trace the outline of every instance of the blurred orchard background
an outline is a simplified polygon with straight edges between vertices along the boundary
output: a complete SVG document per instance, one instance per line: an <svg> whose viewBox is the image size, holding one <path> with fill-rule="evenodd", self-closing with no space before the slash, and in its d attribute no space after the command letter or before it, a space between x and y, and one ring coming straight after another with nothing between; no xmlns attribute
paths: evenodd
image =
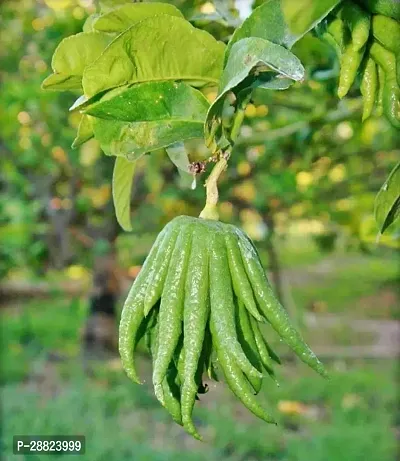
<svg viewBox="0 0 400 461"><path fill-rule="evenodd" d="M260 393L280 423L270 427L247 412L220 383L212 385L195 410L195 421L206 440L203 444L186 435L157 403L149 382L138 387L123 374L116 350L118 316L124 298L159 230L178 214L198 215L204 202L204 175L197 178L197 188L192 191L163 152L144 156L136 173L132 196L133 233L122 233L115 220L111 194L113 159L104 156L93 139L75 151L71 149L80 114L67 114L76 94L43 92L40 83L50 72L51 55L62 38L80 31L85 18L96 10L92 0L16 0L1 2L0 53L1 104L0 121L1 196L0 201L0 276L2 431L1 449L5 460L12 459L12 434L86 434L88 460L175 460L390 461L396 459L400 429L397 394L399 338L398 257L398 230L390 228L377 245L373 212L375 195L399 157L400 136L384 118L374 117L361 124L361 102L357 88L341 103L336 96L338 67L334 51L308 33L293 49L307 67L307 80L287 91L257 93L247 109L245 123L221 185L221 220L242 226L255 241L280 298L313 347L332 371L331 381L325 381L297 361L279 342L276 346L287 362L277 371L282 383L279 388L269 381ZM213 2L175 0L186 16L221 38L232 33L232 24L215 15ZM202 160L210 155L202 145L194 141L189 144L191 160ZM140 362L143 377L150 377L150 364L144 350ZM237 2L241 16L248 13L250 2ZM225 1L225 8L235 8L235 1Z"/></svg>

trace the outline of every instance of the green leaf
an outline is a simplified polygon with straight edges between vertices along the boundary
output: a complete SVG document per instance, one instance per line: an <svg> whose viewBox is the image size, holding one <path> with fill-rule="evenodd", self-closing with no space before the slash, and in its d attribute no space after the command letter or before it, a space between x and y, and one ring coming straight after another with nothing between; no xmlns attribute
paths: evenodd
<svg viewBox="0 0 400 461"><path fill-rule="evenodd" d="M281 0L267 0L253 11L252 13L233 34L227 46L225 54L225 60L227 60L230 54L232 46L237 42L245 38L252 37L256 37L264 39L289 48L294 44L297 39L295 35L291 33L285 21L281 6Z"/></svg>
<svg viewBox="0 0 400 461"><path fill-rule="evenodd" d="M101 56L91 65L85 69L83 79L84 94L90 97L102 91L126 84L166 80L183 80L195 86L202 86L208 84L217 84L222 71L224 44L215 40L211 35L204 31L195 28L184 19L167 15L162 15L145 19L137 23L121 34L106 48Z"/></svg>
<svg viewBox="0 0 400 461"><path fill-rule="evenodd" d="M69 109L70 112L75 111L83 112L85 108L90 106L99 101L107 92L108 91L102 91L104 92L98 93L90 98L88 98L84 95L82 95L76 99L72 106Z"/></svg>
<svg viewBox="0 0 400 461"><path fill-rule="evenodd" d="M278 74L279 75L271 75L270 76L271 72L264 72L257 76L253 75L246 78L240 86L240 91L246 91L258 89L263 90L285 90L289 88L295 81L291 79ZM235 91L236 94L236 88Z"/></svg>
<svg viewBox="0 0 400 461"><path fill-rule="evenodd" d="M82 76L77 76L58 73L55 73L48 76L42 83L42 89L46 90L63 91L74 90L78 90L82 88Z"/></svg>
<svg viewBox="0 0 400 461"><path fill-rule="evenodd" d="M132 0L99 0L100 10L102 14L113 10L125 4L129 4L132 3Z"/></svg>
<svg viewBox="0 0 400 461"><path fill-rule="evenodd" d="M162 14L184 18L182 14L175 6L169 4L156 2L158 3L131 3L123 5L100 16L94 24L94 29L100 31L110 33L118 33L122 32L137 22L147 18Z"/></svg>
<svg viewBox="0 0 400 461"><path fill-rule="evenodd" d="M233 46L228 61L221 77L218 99L245 79L255 67L262 63L270 70L298 82L304 78L304 69L299 59L292 53L285 48L281 46L263 39L252 37L240 41Z"/></svg>
<svg viewBox="0 0 400 461"><path fill-rule="evenodd" d="M78 97L73 104L69 109L69 111L73 111L78 109L80 110L84 107L86 107L88 100L84 95L82 95Z"/></svg>
<svg viewBox="0 0 400 461"><path fill-rule="evenodd" d="M172 145L166 148L167 154L170 159L179 170L188 173L190 164L189 160L184 144L181 142Z"/></svg>
<svg viewBox="0 0 400 461"><path fill-rule="evenodd" d="M52 63L53 74L46 78L42 84L42 89L63 90L77 90L82 89L82 76L85 68L99 57L110 41L110 39L106 34L95 32L83 32L62 40L53 54Z"/></svg>
<svg viewBox="0 0 400 461"><path fill-rule="evenodd" d="M94 25L95 21L101 16L97 13L94 13L87 17L87 18L82 28L83 32L94 32Z"/></svg>
<svg viewBox="0 0 400 461"><path fill-rule="evenodd" d="M191 122L204 120L209 106L208 102L201 92L183 83L163 81L165 82L153 82L122 86L108 92L98 101L82 110L87 114L100 118L111 120L117 120L130 122L143 121L171 121L175 120Z"/></svg>
<svg viewBox="0 0 400 461"><path fill-rule="evenodd" d="M94 120L94 131L95 137L100 143L102 149L106 155L124 156L129 160L136 160L146 153L162 148L179 141L203 136L204 119L190 122L173 120L150 122L132 122L112 121L96 118Z"/></svg>
<svg viewBox="0 0 400 461"><path fill-rule="evenodd" d="M115 89L106 94L99 102L86 109L89 114L94 115L94 133L102 148L107 155L125 156L130 160L134 160L146 153L186 139L203 136L203 128L209 104L205 97L197 90L183 83L169 82L149 82Z"/></svg>
<svg viewBox="0 0 400 461"><path fill-rule="evenodd" d="M79 123L77 135L72 144L72 148L76 148L80 146L84 143L86 142L94 136L93 129L92 119L90 116L83 114L80 123Z"/></svg>
<svg viewBox="0 0 400 461"><path fill-rule="evenodd" d="M253 85L254 88L268 90L285 90L289 88L293 83L293 80L283 77L277 77L268 81L262 82L264 81L257 80Z"/></svg>
<svg viewBox="0 0 400 461"><path fill-rule="evenodd" d="M375 205L375 218L381 234L396 220L400 217L400 163L398 163L392 171L376 196Z"/></svg>
<svg viewBox="0 0 400 461"><path fill-rule="evenodd" d="M300 0L300 2L292 0L267 0L252 12L252 13L235 32L231 38L226 49L225 56L225 61L228 59L232 46L237 42L245 38L252 37L256 37L264 39L283 46L289 49L314 26L327 15L334 5L327 10L325 6L326 3L338 3L338 0ZM289 2L300 16L299 24L296 23L295 29L291 29L292 23L296 21L296 18L290 14L292 10L289 11L289 24L286 16ZM310 2L314 5L310 12L297 10L298 3Z"/></svg>
<svg viewBox="0 0 400 461"><path fill-rule="evenodd" d="M187 188L192 187L193 190L196 185L196 180L191 173L189 173L190 162L184 143L178 142L166 147L166 151L169 158L173 164L177 167L180 177L180 186L183 188Z"/></svg>
<svg viewBox="0 0 400 461"><path fill-rule="evenodd" d="M208 145L210 146L214 123L220 124L220 119L224 98L229 91L234 89L238 85L246 79L253 69L259 68L263 74L267 71L272 71L287 79L298 81L304 79L304 69L298 58L292 53L284 47L260 38L253 37L241 40L233 45L227 62L221 78L219 95L210 108L207 116L206 129L206 137ZM259 75L254 75L254 82L259 79ZM266 69L260 68L260 63L268 68ZM279 88L279 82L277 78L275 83ZM287 82L283 82L281 86L286 87ZM250 82L246 87L252 87ZM268 87L268 82L265 82L266 88ZM263 84L260 81L256 86Z"/></svg>
<svg viewBox="0 0 400 461"><path fill-rule="evenodd" d="M281 0L284 16L291 32L297 36L302 36L307 32L312 29L323 19L324 19L341 0L295 0L297 1L289 0Z"/></svg>
<svg viewBox="0 0 400 461"><path fill-rule="evenodd" d="M131 231L132 229L130 214L130 206L132 185L136 164L136 162L131 162L122 157L117 157L115 162L112 183L112 189L114 205L116 213L117 220L121 227L126 231Z"/></svg>

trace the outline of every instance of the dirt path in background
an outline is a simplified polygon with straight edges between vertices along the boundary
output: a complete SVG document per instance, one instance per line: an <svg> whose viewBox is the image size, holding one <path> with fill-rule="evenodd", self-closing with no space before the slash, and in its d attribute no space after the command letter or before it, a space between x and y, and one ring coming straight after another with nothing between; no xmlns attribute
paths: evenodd
<svg viewBox="0 0 400 461"><path fill-rule="evenodd" d="M340 325L344 325L354 331L355 335L369 335L373 338L370 344L364 345L354 345L344 346L328 345L314 346L316 353L322 357L327 357L331 356L349 358L356 357L371 358L400 357L400 321L394 320L372 319L353 319L346 315L306 312L304 318L305 323L310 330L330 330ZM359 263L365 263L364 259L353 256L345 257L331 256L319 262L302 267L287 268L282 271L286 284L289 288L313 283L324 282L328 276L333 274L338 267L346 269L346 266L353 266ZM384 287L377 293L363 296L358 299L358 304L362 304L367 315L378 308L381 313L388 311L388 317L392 306L400 305L398 290L394 287Z"/></svg>
<svg viewBox="0 0 400 461"><path fill-rule="evenodd" d="M321 261L311 264L303 266L298 266L290 268L284 268L283 273L288 282L292 286L300 286L304 284L313 283L319 280L324 280L328 275L332 274L339 268L343 270L350 266L354 266L358 264L365 264L365 257L357 257L356 255L348 256L341 256L333 255L327 257Z"/></svg>
<svg viewBox="0 0 400 461"><path fill-rule="evenodd" d="M323 357L364 358L395 358L400 356L400 321L394 320L350 319L345 316L322 314L306 313L304 320L311 333L313 329L327 331L339 326L344 326L353 330L355 336L372 335L370 344L342 346L338 345L320 345L316 344L313 348L318 356Z"/></svg>

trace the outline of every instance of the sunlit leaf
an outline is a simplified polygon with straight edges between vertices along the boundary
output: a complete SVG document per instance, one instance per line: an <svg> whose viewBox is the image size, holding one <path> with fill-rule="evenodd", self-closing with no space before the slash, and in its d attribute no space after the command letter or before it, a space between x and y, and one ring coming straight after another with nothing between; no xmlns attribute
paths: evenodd
<svg viewBox="0 0 400 461"><path fill-rule="evenodd" d="M80 122L78 128L77 135L73 142L72 147L72 148L76 148L80 146L84 143L86 142L93 137L94 133L93 134L93 129L92 120L90 116L83 114Z"/></svg>
<svg viewBox="0 0 400 461"><path fill-rule="evenodd" d="M376 196L375 205L375 218L380 232L382 235L390 225L399 218L400 214L400 163L398 163L392 171Z"/></svg>
<svg viewBox="0 0 400 461"><path fill-rule="evenodd" d="M183 83L169 82L152 82L118 88L109 92L96 103L86 109L87 113L94 116L94 133L102 148L107 155L125 156L131 160L137 159L143 154L189 138L202 137L204 123L209 104L205 97L197 90Z"/></svg>
<svg viewBox="0 0 400 461"><path fill-rule="evenodd" d="M132 185L136 164L136 162L131 162L122 157L117 157L115 162L112 183L112 190L114 205L118 222L125 231L132 231L132 226L130 216L130 206Z"/></svg>
<svg viewBox="0 0 400 461"><path fill-rule="evenodd" d="M150 17L163 14L184 18L182 14L175 6L165 3L156 3L129 3L118 7L100 16L95 22L93 27L96 30L109 33L118 33L122 32L137 22Z"/></svg>
<svg viewBox="0 0 400 461"><path fill-rule="evenodd" d="M100 118L111 120L118 120L131 122L136 121L148 121L165 120L172 121L176 120L189 122L205 120L204 118L209 106L207 99L197 90L183 83L170 82L167 81L163 82L152 82L133 85L129 85L117 88L108 92L97 102L83 109L85 113Z"/></svg>
<svg viewBox="0 0 400 461"><path fill-rule="evenodd" d="M216 40L206 32L195 28L184 19L167 15L162 15L146 19L137 23L117 37L94 63L85 69L83 79L83 84L85 95L90 97L102 91L126 84L165 80L182 80L188 82L194 86L202 86L206 84L217 84L222 71L222 65L224 45Z"/></svg>
<svg viewBox="0 0 400 461"><path fill-rule="evenodd" d="M191 122L181 121L173 120L175 121L135 122L132 123L119 121L112 121L96 118L94 120L94 130L95 138L100 142L102 150L108 155L123 156L130 160L134 160L139 158L146 153L162 148L179 141L203 136L204 119Z"/></svg>
<svg viewBox="0 0 400 461"><path fill-rule="evenodd" d="M248 77L251 71L257 67L260 68L260 72L273 72L287 79L298 81L304 79L304 69L298 58L292 53L284 47L260 38L253 37L241 40L233 45L227 62L221 77L219 94L208 112L206 126L206 140L210 138L212 131L212 124L220 122L223 99L227 93L238 85ZM258 72L254 74L254 82L259 78ZM265 68L260 67L261 63ZM284 88L287 83L283 83Z"/></svg>
<svg viewBox="0 0 400 461"><path fill-rule="evenodd" d="M292 33L301 36L316 26L323 18L327 16L332 9L341 1L339 0L295 0L297 1L289 0L281 0L282 8L285 19Z"/></svg>
<svg viewBox="0 0 400 461"><path fill-rule="evenodd" d="M95 21L101 16L97 13L95 13L89 16L88 16L83 26L83 32L94 32L94 25Z"/></svg>
<svg viewBox="0 0 400 461"><path fill-rule="evenodd" d="M44 89L61 90L70 90L74 89L78 90L82 88L82 77L85 67L97 59L111 40L106 34L94 32L83 32L64 39L58 46L53 54L52 63L52 68L54 73L44 80L42 86Z"/></svg>
<svg viewBox="0 0 400 461"><path fill-rule="evenodd" d="M225 56L226 61L230 54L232 46L237 42L245 38L254 37L261 38L289 48L295 43L298 38L295 34L291 33L286 23L280 0L267 0L253 11L251 15L243 22L241 26L237 28L230 40L226 49Z"/></svg>

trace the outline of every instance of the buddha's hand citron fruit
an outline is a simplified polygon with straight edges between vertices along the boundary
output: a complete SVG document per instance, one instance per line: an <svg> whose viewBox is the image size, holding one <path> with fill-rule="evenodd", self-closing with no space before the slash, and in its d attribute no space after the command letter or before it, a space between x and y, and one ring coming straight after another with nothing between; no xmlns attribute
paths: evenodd
<svg viewBox="0 0 400 461"><path fill-rule="evenodd" d="M323 366L293 326L270 286L254 245L246 234L235 226L211 220L181 216L171 221L160 233L129 293L123 309L120 325L119 346L123 367L130 378L139 383L135 365L134 351L141 338L145 338L153 363L153 383L156 396L177 423L182 425L194 437L201 439L193 423L192 414L195 402L207 389L207 385L203 385L203 374L207 372L210 378L216 378L216 372L222 372L230 389L252 413L271 424L275 420L259 403L255 396L260 391L264 376L275 378L274 365L281 362L265 339L264 327L269 324L303 361L323 376L327 374Z"/></svg>
<svg viewBox="0 0 400 461"><path fill-rule="evenodd" d="M362 121L368 119L374 112L378 115L384 114L390 123L396 128L400 127L400 2L392 0L360 0L356 2L349 0L345 0L316 28L317 34L330 45L334 47L340 60L340 73L337 93L340 99L346 96L355 81L360 83L360 89L363 99L363 110Z"/></svg>

